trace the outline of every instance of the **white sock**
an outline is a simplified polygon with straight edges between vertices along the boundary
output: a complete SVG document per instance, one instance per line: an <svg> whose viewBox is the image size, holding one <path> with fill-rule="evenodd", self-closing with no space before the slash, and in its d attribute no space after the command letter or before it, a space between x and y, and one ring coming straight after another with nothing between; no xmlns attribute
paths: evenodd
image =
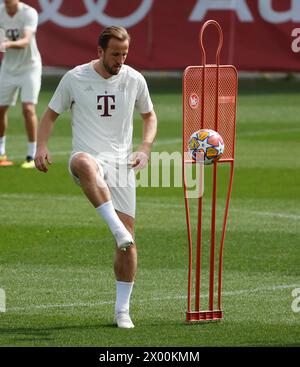
<svg viewBox="0 0 300 367"><path fill-rule="evenodd" d="M114 236L117 234L121 232L123 233L128 231L118 216L114 208L111 200L96 208L96 210L101 217L105 220Z"/></svg>
<svg viewBox="0 0 300 367"><path fill-rule="evenodd" d="M130 282L116 281L116 297L115 312L116 314L120 312L125 312L129 313L129 304L134 282Z"/></svg>
<svg viewBox="0 0 300 367"><path fill-rule="evenodd" d="M27 155L33 158L35 158L36 151L36 147L37 143L35 142L28 142L28 153Z"/></svg>
<svg viewBox="0 0 300 367"><path fill-rule="evenodd" d="M0 137L0 155L4 155L5 154L5 150L6 136L2 136L4 137Z"/></svg>

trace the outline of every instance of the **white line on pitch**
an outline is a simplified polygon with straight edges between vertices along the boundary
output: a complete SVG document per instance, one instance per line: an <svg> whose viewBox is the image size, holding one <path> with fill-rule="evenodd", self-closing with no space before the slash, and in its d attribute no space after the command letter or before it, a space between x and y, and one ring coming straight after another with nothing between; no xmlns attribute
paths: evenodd
<svg viewBox="0 0 300 367"><path fill-rule="evenodd" d="M55 151L51 152L50 150L50 155L53 156L61 156L70 155L71 153L71 151ZM20 155L22 154L17 154L13 155L12 153L9 158L14 161L15 160L24 159L24 154Z"/></svg>
<svg viewBox="0 0 300 367"><path fill-rule="evenodd" d="M288 214L280 213L276 212L272 212L256 211L255 211L250 210L246 212L248 212L255 215L265 216L283 218L299 220L300 219L300 215ZM233 211L242 212L242 210L238 209L233 209Z"/></svg>
<svg viewBox="0 0 300 367"><path fill-rule="evenodd" d="M83 302L64 304L54 304L34 305L23 307L14 307L6 308L6 312L19 312L31 310L45 310L55 308L62 308L85 307L95 307L105 305L110 305L115 303L115 301L110 301L88 302ZM263 287L260 287L235 291L226 291L222 292L222 296L238 296L242 294L257 293L267 292L300 287L300 283L296 284L282 285ZM135 300L133 303L143 303L151 301L162 301L167 300L186 299L186 296L168 296L166 297L154 297L150 299ZM207 298L207 295L203 295L203 298Z"/></svg>

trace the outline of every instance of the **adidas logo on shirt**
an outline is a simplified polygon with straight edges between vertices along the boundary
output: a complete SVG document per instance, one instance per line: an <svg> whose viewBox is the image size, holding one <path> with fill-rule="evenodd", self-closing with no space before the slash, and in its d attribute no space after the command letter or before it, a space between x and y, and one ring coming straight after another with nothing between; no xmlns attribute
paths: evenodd
<svg viewBox="0 0 300 367"><path fill-rule="evenodd" d="M88 92L89 91L94 91L92 87L93 86L89 86L85 89L83 90Z"/></svg>

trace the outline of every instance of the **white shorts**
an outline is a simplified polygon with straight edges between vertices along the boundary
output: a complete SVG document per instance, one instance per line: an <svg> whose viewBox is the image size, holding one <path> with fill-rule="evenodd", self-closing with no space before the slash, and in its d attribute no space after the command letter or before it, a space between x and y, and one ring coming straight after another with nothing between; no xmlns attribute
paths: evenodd
<svg viewBox="0 0 300 367"><path fill-rule="evenodd" d="M38 100L38 96L40 91L41 85L41 81L42 69L39 65L37 67L30 69L22 74L14 74L8 73L1 69L0 76L0 106L14 106L17 100L19 89L22 103L28 102L29 103L37 104Z"/></svg>
<svg viewBox="0 0 300 367"><path fill-rule="evenodd" d="M69 166L68 164L69 171L76 184L80 185L80 181L78 177L74 175L71 169L71 162L74 157L78 154L83 153L89 155L93 159L94 159L99 169L98 173L100 177L103 177L110 190L113 205L116 210L123 213L135 218L136 204L136 192L135 175L134 170L126 165L117 165L110 162L104 161L97 157L85 152L76 152L71 155L69 162Z"/></svg>

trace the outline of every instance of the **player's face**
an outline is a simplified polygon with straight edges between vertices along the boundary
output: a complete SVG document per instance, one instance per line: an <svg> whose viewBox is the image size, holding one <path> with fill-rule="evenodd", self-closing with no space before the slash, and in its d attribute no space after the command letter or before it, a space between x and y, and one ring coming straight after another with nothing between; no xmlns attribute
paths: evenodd
<svg viewBox="0 0 300 367"><path fill-rule="evenodd" d="M8 7L10 7L18 5L19 1L20 0L4 0L5 5Z"/></svg>
<svg viewBox="0 0 300 367"><path fill-rule="evenodd" d="M100 61L103 67L108 74L113 75L117 75L125 61L128 53L129 45L129 41L127 40L121 41L114 38L111 38L108 43L108 47L104 50L100 50Z"/></svg>

